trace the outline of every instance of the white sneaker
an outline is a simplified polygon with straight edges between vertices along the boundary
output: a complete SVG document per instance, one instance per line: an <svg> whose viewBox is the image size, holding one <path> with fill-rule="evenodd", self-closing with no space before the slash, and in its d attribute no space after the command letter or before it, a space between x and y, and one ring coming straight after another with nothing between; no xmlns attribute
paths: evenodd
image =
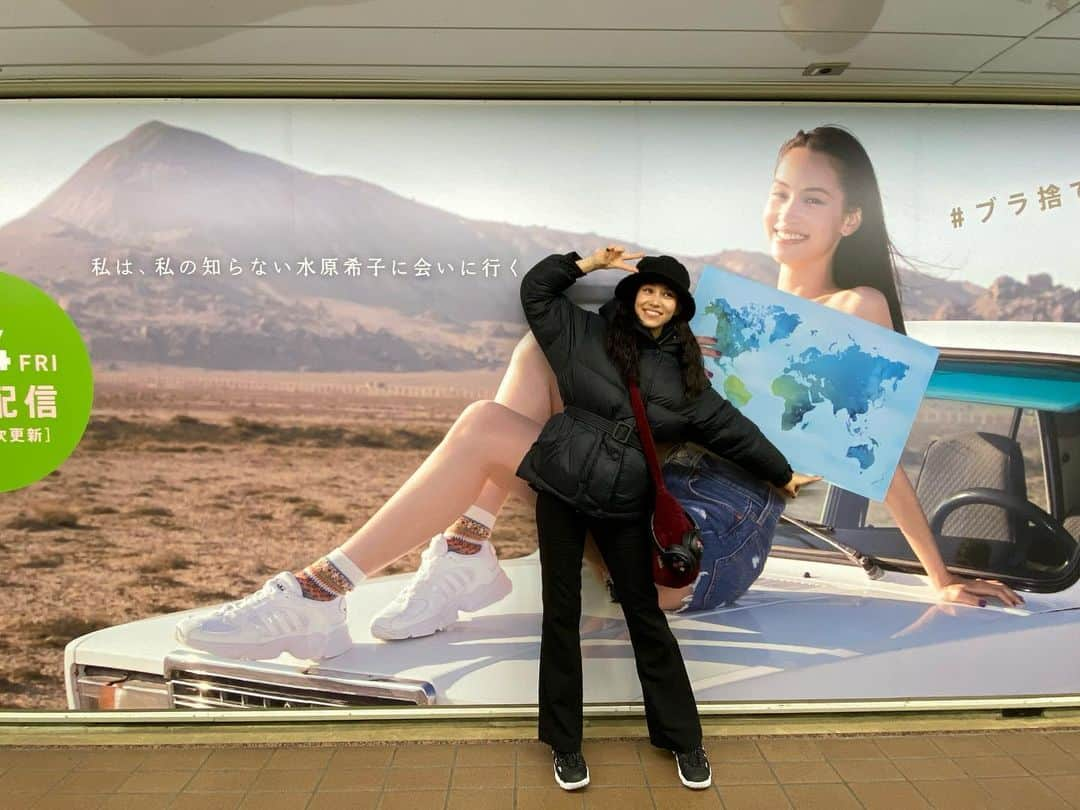
<svg viewBox="0 0 1080 810"><path fill-rule="evenodd" d="M251 659L270 659L287 651L298 658L311 659L329 658L341 654L353 644L347 630L345 598L338 597L330 601L320 601L304 598L300 585L292 573L282 572L270 579L260 590L239 600L225 604L209 614L198 615L181 620L176 629L176 638L183 644L224 657Z"/></svg>
<svg viewBox="0 0 1080 810"><path fill-rule="evenodd" d="M390 604L374 617L370 627L372 635L382 640L395 640L432 635L458 620L458 610L470 612L479 610L504 598L512 590L512 583L501 567L490 543L485 543L481 551L471 555L449 553L445 537L441 533L432 538L427 549L423 552L421 565L409 583Z"/></svg>

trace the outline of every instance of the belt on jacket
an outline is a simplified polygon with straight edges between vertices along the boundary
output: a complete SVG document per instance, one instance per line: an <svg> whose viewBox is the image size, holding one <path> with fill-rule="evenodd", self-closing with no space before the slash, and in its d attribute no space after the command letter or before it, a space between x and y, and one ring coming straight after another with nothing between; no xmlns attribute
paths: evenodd
<svg viewBox="0 0 1080 810"><path fill-rule="evenodd" d="M567 406L564 411L574 419L588 424L605 432L618 442L643 450L642 446L636 431L636 424L606 419L590 411L573 406Z"/></svg>

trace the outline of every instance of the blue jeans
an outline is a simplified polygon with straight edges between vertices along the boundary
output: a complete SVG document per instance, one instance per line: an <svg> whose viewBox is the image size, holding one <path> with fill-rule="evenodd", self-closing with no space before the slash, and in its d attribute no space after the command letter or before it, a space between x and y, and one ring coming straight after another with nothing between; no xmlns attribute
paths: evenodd
<svg viewBox="0 0 1080 810"><path fill-rule="evenodd" d="M704 547L700 572L692 594L680 611L710 610L730 604L743 595L761 573L770 550L776 523L784 507L784 499L767 483L755 478L738 466L695 445L683 444L673 449L665 459L663 470L666 485L697 523L701 532Z"/></svg>

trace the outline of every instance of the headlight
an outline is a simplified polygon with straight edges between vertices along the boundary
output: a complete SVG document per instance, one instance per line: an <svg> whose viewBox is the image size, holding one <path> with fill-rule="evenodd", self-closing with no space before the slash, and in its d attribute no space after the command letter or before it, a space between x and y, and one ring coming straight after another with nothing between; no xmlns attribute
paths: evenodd
<svg viewBox="0 0 1080 810"><path fill-rule="evenodd" d="M90 666L79 666L75 680L75 692L78 710L155 710L172 708L168 689L163 678L159 676Z"/></svg>

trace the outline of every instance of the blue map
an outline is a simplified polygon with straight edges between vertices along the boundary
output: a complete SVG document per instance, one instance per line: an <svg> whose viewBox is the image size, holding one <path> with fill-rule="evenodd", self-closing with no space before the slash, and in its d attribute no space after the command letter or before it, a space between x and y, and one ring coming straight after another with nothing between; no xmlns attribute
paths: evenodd
<svg viewBox="0 0 1080 810"><path fill-rule="evenodd" d="M871 323L715 268L706 268L694 294L699 310L691 325L695 334L714 337L721 357L707 360L714 387L755 422L800 472L819 474L846 489L881 501L893 474L936 361L938 350Z"/></svg>

